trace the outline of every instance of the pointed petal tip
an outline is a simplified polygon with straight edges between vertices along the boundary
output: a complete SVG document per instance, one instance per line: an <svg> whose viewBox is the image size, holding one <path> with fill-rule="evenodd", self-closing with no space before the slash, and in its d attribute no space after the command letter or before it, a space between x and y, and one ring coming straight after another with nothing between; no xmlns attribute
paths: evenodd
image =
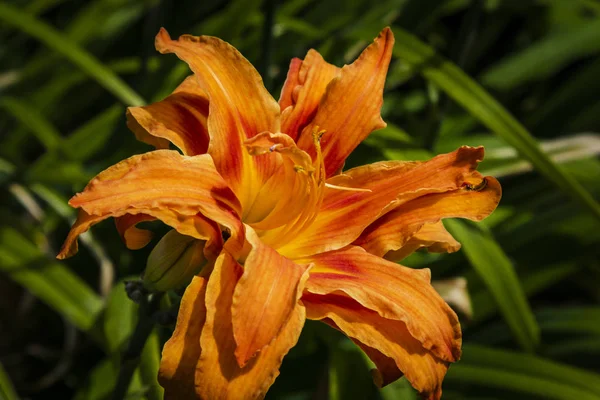
<svg viewBox="0 0 600 400"><path fill-rule="evenodd" d="M156 50L162 54L164 54L168 52L167 48L166 43L172 40L167 30L163 27L161 27L155 38L155 46Z"/></svg>
<svg viewBox="0 0 600 400"><path fill-rule="evenodd" d="M395 38L392 29L388 26L384 28L383 29L378 36L378 38L382 38L385 37L387 41L388 40L392 41L392 44L395 40Z"/></svg>

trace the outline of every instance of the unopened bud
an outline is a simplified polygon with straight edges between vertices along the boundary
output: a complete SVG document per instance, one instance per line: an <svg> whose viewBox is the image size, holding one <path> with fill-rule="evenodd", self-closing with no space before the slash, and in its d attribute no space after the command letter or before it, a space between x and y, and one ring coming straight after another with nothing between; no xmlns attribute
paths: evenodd
<svg viewBox="0 0 600 400"><path fill-rule="evenodd" d="M206 260L203 253L205 242L179 233L175 230L171 230L160 240L151 252L148 258L146 269L144 273L143 280L145 286L152 291L164 291L181 287L189 283L193 277L201 270L206 263Z"/></svg>

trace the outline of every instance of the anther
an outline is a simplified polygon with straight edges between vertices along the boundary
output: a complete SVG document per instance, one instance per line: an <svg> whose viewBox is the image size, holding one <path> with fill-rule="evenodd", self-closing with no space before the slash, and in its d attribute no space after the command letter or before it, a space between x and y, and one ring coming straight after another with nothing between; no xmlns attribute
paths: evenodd
<svg viewBox="0 0 600 400"><path fill-rule="evenodd" d="M487 186L487 179L484 177L482 181L478 184L474 186L470 184L467 184L465 185L467 190L470 191L480 191L486 188Z"/></svg>

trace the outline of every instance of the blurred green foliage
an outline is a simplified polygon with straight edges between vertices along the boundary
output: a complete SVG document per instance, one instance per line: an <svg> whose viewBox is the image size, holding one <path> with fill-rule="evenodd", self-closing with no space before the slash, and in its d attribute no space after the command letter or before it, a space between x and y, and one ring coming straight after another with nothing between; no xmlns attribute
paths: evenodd
<svg viewBox="0 0 600 400"><path fill-rule="evenodd" d="M464 358L450 369L444 385L444 399L600 399L600 205L600 161L600 2L593 0L353 0L227 1L93 0L79 3L60 0L22 0L0 4L0 363L0 399L47 398L106 399L117 380L122 354L137 324L138 306L125 295L123 280L142 272L150 247L136 252L126 250L109 221L99 225L83 237L79 255L63 263L53 259L75 215L66 200L99 171L130 155L149 150L125 128L124 107L162 99L189 73L185 64L153 51L154 34L164 25L174 36L184 33L216 35L233 44L260 70L270 91L277 96L292 57L302 57L311 46L337 66L351 61L385 25L393 26L397 42L387 81L383 115L389 127L372 134L348 160L347 167L384 159L422 159L466 145L486 145L486 158L479 170L500 177L505 195L498 210L480 226L452 220L447 226L463 245L463 251L450 255L417 253L405 261L410 266L431 268L434 279L466 276L474 310L471 318L463 318ZM351 398L416 399L416 395L404 379L380 391L370 382L369 362L351 342L327 327L308 321L300 341L284 361L281 375L267 397L281 399L346 399ZM162 392L155 379L162 344L173 328L160 326L150 334L129 388L129 398L160 399ZM179 297L174 293L163 301L164 308Z"/></svg>

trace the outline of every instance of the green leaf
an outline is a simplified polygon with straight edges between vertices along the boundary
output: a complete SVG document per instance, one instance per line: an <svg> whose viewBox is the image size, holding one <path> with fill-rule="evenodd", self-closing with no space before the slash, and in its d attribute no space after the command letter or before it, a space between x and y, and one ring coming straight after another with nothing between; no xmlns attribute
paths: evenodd
<svg viewBox="0 0 600 400"><path fill-rule="evenodd" d="M70 136L65 139L64 146L64 151L72 160L81 161L85 160L92 156L104 146L114 131L116 124L123 114L123 108L117 104L100 113L73 132Z"/></svg>
<svg viewBox="0 0 600 400"><path fill-rule="evenodd" d="M549 357L556 358L567 356L574 354L583 355L591 355L595 360L600 354L600 337L582 338L578 336L575 340L565 340L563 339L556 343L554 343L546 349L545 348L544 354Z"/></svg>
<svg viewBox="0 0 600 400"><path fill-rule="evenodd" d="M365 361L366 357L360 349L354 343L347 339L341 341L335 346L331 348L329 362L329 394L328 398L332 400L340 400L352 398L363 399L372 398L374 386Z"/></svg>
<svg viewBox="0 0 600 400"><path fill-rule="evenodd" d="M523 158L531 162L540 173L553 182L563 191L591 211L596 218L600 219L600 206L588 192L572 177L556 164L541 150L536 141L520 122L516 120L509 112L480 86L455 65L436 54L435 50L419 40L411 34L399 28L394 28L396 39L394 54L409 63L423 74L429 80L433 82L477 118L486 126L501 137L519 152Z"/></svg>
<svg viewBox="0 0 600 400"><path fill-rule="evenodd" d="M160 364L161 347L159 337L156 330L148 337L141 355L141 360L139 368L141 380L144 387L147 389L146 396L149 400L162 400L164 397L164 390L160 385L157 380Z"/></svg>
<svg viewBox="0 0 600 400"><path fill-rule="evenodd" d="M543 332L564 334L566 333L575 334L600 335L600 307L573 307L558 309L554 308L542 310L535 312Z"/></svg>
<svg viewBox="0 0 600 400"><path fill-rule="evenodd" d="M539 342L539 328L528 303L512 264L502 249L494 239L492 235L480 225L466 221L450 220L445 220L446 227L461 244L464 253L472 266L485 283L492 294L504 318L509 325L515 338L522 348L532 352Z"/></svg>
<svg viewBox="0 0 600 400"><path fill-rule="evenodd" d="M5 400L18 400L19 398L15 390L9 377L0 363L0 399Z"/></svg>
<svg viewBox="0 0 600 400"><path fill-rule="evenodd" d="M411 386L407 379L402 378L393 382L380 390L380 394L383 400L418 400L418 394L416 390Z"/></svg>
<svg viewBox="0 0 600 400"><path fill-rule="evenodd" d="M520 279L521 284L525 293L528 297L536 294L554 285L564 279L578 270L577 264L571 262L547 266L541 269L533 271ZM472 303L474 306L474 314L473 321L479 321L483 320L494 314L497 309L497 304L492 293L489 290L485 289L475 293L472 297ZM540 321L540 325L543 323Z"/></svg>
<svg viewBox="0 0 600 400"><path fill-rule="evenodd" d="M52 151L56 150L60 147L62 140L60 133L56 129L47 119L32 106L19 99L5 97L0 102L0 106L12 115L18 121L29 129L48 151Z"/></svg>
<svg viewBox="0 0 600 400"><path fill-rule="evenodd" d="M13 26L43 42L44 44L62 55L76 65L93 78L106 89L126 104L132 106L142 105L146 102L132 89L108 68L102 64L92 55L76 44L63 34L44 22L6 3L0 3L0 20L2 20L7 24Z"/></svg>
<svg viewBox="0 0 600 400"><path fill-rule="evenodd" d="M107 300L106 308L104 318L104 333L108 352L118 357L126 344L134 329L137 321L137 312L139 307L129 299L125 290L125 285L124 281L119 281L112 289Z"/></svg>
<svg viewBox="0 0 600 400"><path fill-rule="evenodd" d="M117 380L118 372L118 368L110 358L106 358L99 362L96 366L89 374L84 384L80 386L73 400L109 400ZM143 394L143 386L140 378L140 374L136 372L133 377L128 392L127 400L144 399Z"/></svg>
<svg viewBox="0 0 600 400"><path fill-rule="evenodd" d="M571 400L575 399L596 400L600 399L600 375L595 374L535 356L508 351L492 349L481 346L464 345L462 360L450 368L446 376L446 384L474 385L514 391L524 394L534 395L549 399Z"/></svg>
<svg viewBox="0 0 600 400"><path fill-rule="evenodd" d="M0 269L12 279L24 287L41 300L65 317L82 331L86 331L92 328L103 306L103 300L97 295L78 277L58 262L49 260L34 244L12 227L0 227Z"/></svg>
<svg viewBox="0 0 600 400"><path fill-rule="evenodd" d="M577 59L594 54L600 51L600 19L595 19L585 23L580 23L577 29L567 31L556 32L529 46L517 53L508 57L485 72L481 77L481 82L494 88L508 90L532 80L542 80L555 73L569 63Z"/></svg>

